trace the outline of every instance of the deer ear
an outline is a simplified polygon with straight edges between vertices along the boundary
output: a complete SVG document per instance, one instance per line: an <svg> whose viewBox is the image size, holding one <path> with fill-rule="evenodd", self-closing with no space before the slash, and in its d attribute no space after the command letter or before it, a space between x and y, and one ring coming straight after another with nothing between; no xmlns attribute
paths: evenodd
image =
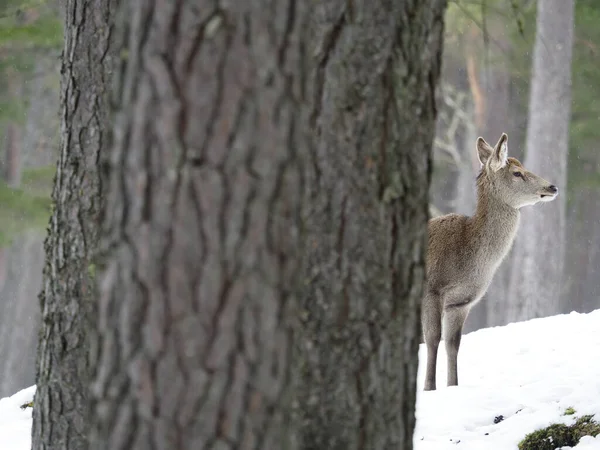
<svg viewBox="0 0 600 450"><path fill-rule="evenodd" d="M507 163L508 154L507 151L507 134L503 133L498 142L493 152L493 156L490 165L491 169L495 172L499 170L504 167Z"/></svg>
<svg viewBox="0 0 600 450"><path fill-rule="evenodd" d="M494 150L481 136L477 140L476 145L478 158L481 164L485 166L487 162L492 155Z"/></svg>

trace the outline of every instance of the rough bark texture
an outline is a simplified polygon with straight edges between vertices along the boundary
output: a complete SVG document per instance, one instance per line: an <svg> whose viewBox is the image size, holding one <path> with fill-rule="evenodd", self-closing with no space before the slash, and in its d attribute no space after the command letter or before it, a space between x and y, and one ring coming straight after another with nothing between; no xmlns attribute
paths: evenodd
<svg viewBox="0 0 600 450"><path fill-rule="evenodd" d="M303 379L298 401L302 419L300 441L302 449L355 450L412 449L420 324L420 307L422 294L432 146L436 115L434 96L440 70L445 0L355 2L342 0L313 3L316 67L312 119L317 137L308 180L310 209L306 211L307 253L301 316L303 322L298 369Z"/></svg>
<svg viewBox="0 0 600 450"><path fill-rule="evenodd" d="M291 315L293 283L297 276L297 253L302 185L299 155L308 152L302 119L305 74L302 32L307 3L290 0L281 2L236 0L231 2L195 1L164 2L148 0L129 2L120 13L116 33L121 56L114 95L116 117L111 154L102 167L107 204L102 217L102 260L100 276L99 331L95 368L92 448L117 450L182 449L286 449L286 439L291 438L288 388L291 384Z"/></svg>
<svg viewBox="0 0 600 450"><path fill-rule="evenodd" d="M534 49L532 82L528 128L527 133L525 167L557 185L561 193L553 203L523 209L521 228L515 246L513 260L510 293L507 300L507 321L516 321L551 315L561 311L563 262L565 245L565 217L568 143L571 96L571 66L574 24L573 18L574 0L538 0L536 41Z"/></svg>
<svg viewBox="0 0 600 450"><path fill-rule="evenodd" d="M95 291L90 264L97 245L97 227L99 207L99 179L97 167L98 156L104 144L108 105L104 90L110 67L108 47L112 0L68 0L65 4L65 44L62 57L61 106L61 144L53 194L54 208L45 245L46 258L41 295L42 321L38 353L35 402L32 435L33 449L85 449L87 426L87 393L90 376L88 335L94 321Z"/></svg>

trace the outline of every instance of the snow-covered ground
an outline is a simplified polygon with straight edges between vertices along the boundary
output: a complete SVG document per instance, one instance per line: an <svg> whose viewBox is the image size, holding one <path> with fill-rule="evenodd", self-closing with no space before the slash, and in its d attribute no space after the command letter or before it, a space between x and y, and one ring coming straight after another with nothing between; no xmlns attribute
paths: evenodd
<svg viewBox="0 0 600 450"><path fill-rule="evenodd" d="M600 310L587 314L574 313L477 331L464 336L459 355L459 387L447 388L445 353L442 342L438 363L438 391L423 393L425 348L421 345L418 386L417 427L415 433L415 450L517 450L517 443L528 433L556 422L570 423L578 416L594 413L600 422ZM0 450L30 450L31 408L21 410L20 406L32 400L35 388L31 387L0 401ZM596 438L586 437L575 448L579 450L600 449L600 436ZM567 408L574 408L575 414L569 417L563 414ZM494 420L500 416L504 418L495 425Z"/></svg>
<svg viewBox="0 0 600 450"><path fill-rule="evenodd" d="M32 408L21 409L22 405L32 401L35 390L35 385L26 389L20 391L10 397L0 399L0 450L29 450L31 447L31 426Z"/></svg>
<svg viewBox="0 0 600 450"><path fill-rule="evenodd" d="M414 440L416 450L513 450L528 433L553 423L572 423L574 417L596 413L595 419L600 422L600 309L589 314L574 313L480 330L463 336L458 359L459 387L446 388L446 354L442 341L438 357L437 391L423 392L426 350L421 344L419 358L417 424ZM585 437L575 448L579 450L600 449L600 438ZM574 416L562 415L569 406L576 410ZM495 418L503 415L503 420L494 425Z"/></svg>

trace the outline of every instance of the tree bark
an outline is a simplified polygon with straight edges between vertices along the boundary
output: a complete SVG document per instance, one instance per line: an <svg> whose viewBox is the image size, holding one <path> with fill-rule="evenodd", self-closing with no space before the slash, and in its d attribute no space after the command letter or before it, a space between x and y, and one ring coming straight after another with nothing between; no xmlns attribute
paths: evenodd
<svg viewBox="0 0 600 450"><path fill-rule="evenodd" d="M415 419L415 396L420 334L420 306L425 272L424 261L427 240L428 195L431 172L431 150L435 128L435 89L439 78L446 0L356 2L340 0L313 4L315 49L318 64L314 79L312 122L317 136L307 181L310 208L305 213L308 253L304 262L304 290L301 307L302 331L299 341L298 371L302 376L298 397L301 420L300 444L302 449L411 449Z"/></svg>
<svg viewBox="0 0 600 450"><path fill-rule="evenodd" d="M521 229L516 243L512 267L510 294L507 303L508 321L516 321L556 314L561 310L562 286L565 246L565 218L568 144L571 96L571 68L573 37L573 0L538 0L537 27L534 54L529 119L526 143L525 167L556 184L561 192L556 200L550 204L523 209Z"/></svg>
<svg viewBox="0 0 600 450"><path fill-rule="evenodd" d="M292 309L297 268L302 171L299 158L308 150L303 122L305 79L303 31L308 4L296 1L166 2L147 0L127 3L120 12L116 33L121 56L114 95L116 107L112 149L102 168L107 203L102 215L102 254L100 271L99 330L95 363L92 448L117 450L156 449L285 449L292 438L290 409Z"/></svg>
<svg viewBox="0 0 600 450"><path fill-rule="evenodd" d="M104 93L111 62L109 46L111 12L114 6L114 0L68 0L65 5L65 44L62 57L61 108L61 143L53 194L54 209L45 243L46 260L41 295L42 321L38 352L36 381L37 387L34 406L32 436L33 449L85 449L88 428L87 395L90 380L89 349L89 334L95 319L95 284L90 270L92 258L97 246L97 227L100 198L97 158L105 143L105 131L108 120L108 103Z"/></svg>

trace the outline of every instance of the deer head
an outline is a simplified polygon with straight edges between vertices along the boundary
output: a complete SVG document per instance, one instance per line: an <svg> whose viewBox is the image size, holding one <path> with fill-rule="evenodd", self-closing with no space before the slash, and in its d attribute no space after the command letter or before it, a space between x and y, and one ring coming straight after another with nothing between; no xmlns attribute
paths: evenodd
<svg viewBox="0 0 600 450"><path fill-rule="evenodd" d="M507 136L504 132L495 147L491 147L481 136L477 140L477 154L482 166L478 179L478 187L485 189L487 195L491 196L513 208L518 209L524 206L533 205L539 202L546 202L554 200L558 194L557 187L539 176L527 170L523 166L516 158L508 157L507 150Z"/></svg>

